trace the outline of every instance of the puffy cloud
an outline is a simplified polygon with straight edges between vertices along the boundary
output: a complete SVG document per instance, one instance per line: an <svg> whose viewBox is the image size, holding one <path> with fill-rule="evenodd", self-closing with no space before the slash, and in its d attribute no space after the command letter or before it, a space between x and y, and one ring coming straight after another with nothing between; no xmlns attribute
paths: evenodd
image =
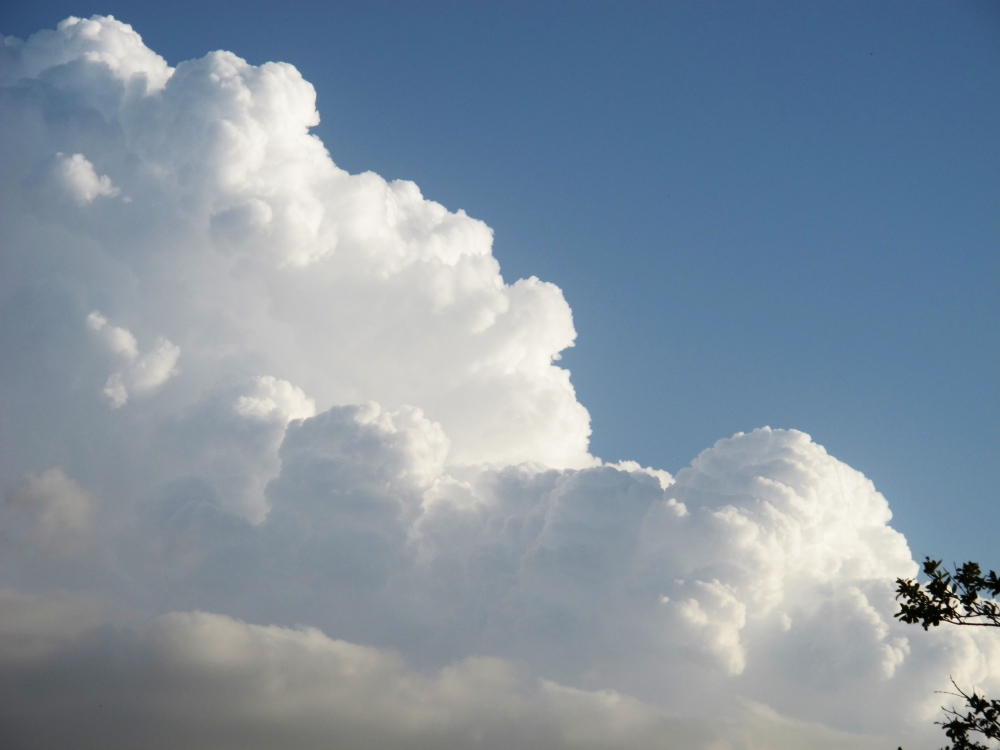
<svg viewBox="0 0 1000 750"><path fill-rule="evenodd" d="M253 393L239 397L234 407L236 412L243 416L260 420L277 420L285 424L294 419L303 419L315 416L316 412L315 400L307 397L304 392L287 381L278 379L272 376L262 376L255 379Z"/></svg>
<svg viewBox="0 0 1000 750"><path fill-rule="evenodd" d="M113 17L85 19L70 17L60 23L56 30L43 30L33 35L26 44L13 37L4 37L4 65L0 67L0 83L6 86L23 79L33 79L49 75L59 75L56 71L82 63L97 64L107 68L117 80L132 86L141 78L143 91L161 89L173 71L165 61L144 45L139 35L129 25L113 21Z"/></svg>
<svg viewBox="0 0 1000 750"><path fill-rule="evenodd" d="M74 200L81 204L91 203L96 197L113 197L119 194L120 190L112 184L111 180L107 175L97 176L92 163L79 153L68 156L60 152L56 154L55 167L55 176L60 184Z"/></svg>
<svg viewBox="0 0 1000 750"><path fill-rule="evenodd" d="M102 335L107 348L127 364L127 370L111 374L102 390L113 408L119 408L128 401L130 393L145 394L153 391L177 373L176 365L180 355L180 349L162 336L158 337L152 349L141 356L136 339L129 330L110 325L105 317L95 310L86 317L88 328Z"/></svg>
<svg viewBox="0 0 1000 750"><path fill-rule="evenodd" d="M270 375L301 387L320 407L374 400L392 409L413 403L442 425L453 442L452 462L467 464L536 461L559 467L588 465L589 416L576 399L566 371L552 364L575 337L570 310L558 288L533 278L506 285L491 254L492 232L481 222L425 199L413 182L387 182L373 173L350 175L335 166L320 141L307 131L318 122L313 88L289 64L250 65L230 53L217 52L168 70L154 53L138 54L134 31L109 19L69 20L59 30L5 45L7 87L0 132L11 147L1 157L7 175L3 221L14 226L20 292L46 296L46 307L83 307L81 318L97 307L114 317L127 310L132 331L165 336L185 353L184 391L201 394L234 370L252 378ZM85 196L113 185L132 198L132 203L93 200L80 211L53 211L49 193L31 189L38 168L60 154L87 154ZM75 270L64 282L52 278L51 267L69 263ZM124 392L113 381L110 399Z"/></svg>
<svg viewBox="0 0 1000 750"><path fill-rule="evenodd" d="M124 23L72 18L23 42L4 37L0 56L0 232L0 348L18 355L0 358L0 553L0 720L26 747L58 744L132 746L141 738L167 746L592 747L864 747L933 732L934 692L955 679L997 690L1000 641L990 632L910 632L894 621L893 579L917 572L904 538L891 528L889 505L871 482L798 431L762 429L720 441L675 476L630 462L606 466L588 453L589 418L557 358L576 338L570 310L558 288L534 278L508 283L501 276L487 225L424 198L413 183L341 171L309 129L318 122L313 89L291 65L255 66L223 51L170 68Z"/></svg>

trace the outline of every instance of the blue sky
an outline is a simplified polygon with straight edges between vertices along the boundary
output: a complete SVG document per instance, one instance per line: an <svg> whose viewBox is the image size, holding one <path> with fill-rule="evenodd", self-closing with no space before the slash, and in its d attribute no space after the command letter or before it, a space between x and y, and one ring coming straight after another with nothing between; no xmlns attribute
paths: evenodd
<svg viewBox="0 0 1000 750"><path fill-rule="evenodd" d="M22 37L71 15L111 14L133 25L170 64L226 48L256 64L275 59L294 63L317 89L322 123L316 130L341 167L417 181L425 196L484 220L495 230L495 253L508 280L532 274L561 286L572 308L579 337L563 360L593 421L592 450L607 461L628 458L675 472L715 440L765 424L804 430L836 456L867 474L887 497L917 559L926 554L998 564L994 533L1000 522L1000 355L1000 8L994 3L605 3L281 3L40 2L0 11L0 31Z"/></svg>

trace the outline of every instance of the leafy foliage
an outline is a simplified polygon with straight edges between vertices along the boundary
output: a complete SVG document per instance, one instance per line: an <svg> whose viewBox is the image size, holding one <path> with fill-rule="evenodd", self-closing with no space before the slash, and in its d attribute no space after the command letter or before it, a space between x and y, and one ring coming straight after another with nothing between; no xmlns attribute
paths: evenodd
<svg viewBox="0 0 1000 750"><path fill-rule="evenodd" d="M964 715L952 709L945 709L946 716L951 720L944 722L939 722L944 729L955 750L989 750L987 746L969 738L970 733L980 733L985 739L1000 740L1000 700L989 700L973 691L971 695L964 692L953 682L957 693L952 694L965 699L967 711Z"/></svg>
<svg viewBox="0 0 1000 750"><path fill-rule="evenodd" d="M1000 607L991 599L980 599L980 593L989 592L992 598L1000 595L1000 580L993 570L983 577L979 564L969 561L957 568L954 574L941 567L941 562L927 558L924 563L924 572L930 579L925 588L915 580L897 579L897 600L902 599L900 611L894 616L906 623L920 623L926 631L931 626L937 626L944 622L962 625L1000 627Z"/></svg>
<svg viewBox="0 0 1000 750"><path fill-rule="evenodd" d="M994 600L1000 593L1000 580L994 570L985 575L976 562L966 562L953 573L941 567L941 562L928 558L924 562L923 569L929 580L925 586L912 579L897 579L897 600L901 600L900 609L895 615L901 622L921 625L926 630L944 623L967 626L1000 627L1000 608ZM954 709L943 708L946 720L939 722L951 744L942 750L990 750L991 745L982 744L978 739L1000 741L1000 701L987 699L974 691L969 695L952 681L957 692L948 694L963 698L965 702L964 713Z"/></svg>

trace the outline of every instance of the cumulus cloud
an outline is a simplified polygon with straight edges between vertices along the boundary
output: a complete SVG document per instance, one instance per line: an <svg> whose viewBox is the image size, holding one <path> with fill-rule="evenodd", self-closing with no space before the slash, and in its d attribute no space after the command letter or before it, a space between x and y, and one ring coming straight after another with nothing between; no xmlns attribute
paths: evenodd
<svg viewBox="0 0 1000 750"><path fill-rule="evenodd" d="M293 419L303 419L315 416L316 412L315 400L307 397L304 392L287 381L278 379L272 376L262 376L255 379L252 394L240 396L234 407L237 413L246 417L261 420L277 420L286 424Z"/></svg>
<svg viewBox="0 0 1000 750"><path fill-rule="evenodd" d="M129 330L111 325L104 316L93 310L86 319L89 329L101 335L109 351L118 356L127 366L127 370L112 373L106 382L103 391L113 408L119 408L127 402L130 394L142 394L152 392L177 373L176 365L180 355L180 349L162 336L158 337L152 349L140 355L137 340Z"/></svg>
<svg viewBox="0 0 1000 750"><path fill-rule="evenodd" d="M119 194L120 190L112 184L111 179L106 175L97 176L92 163L79 153L68 156L60 152L56 154L55 167L55 175L61 186L72 198L80 204L91 203L96 197L113 197Z"/></svg>
<svg viewBox="0 0 1000 750"><path fill-rule="evenodd" d="M492 252L492 231L483 223L424 198L414 183L341 171L309 128L319 123L313 88L288 64L253 66L225 51L169 67L129 26L107 17L65 20L57 29L0 45L0 263L0 348L18 355L0 358L0 721L26 747L73 743L81 747L155 746L685 748L867 747L926 736L948 677L996 691L1000 641L990 633L912 633L894 621L893 579L917 572L904 538L891 528L889 504L870 482L801 432L765 428L720 441L675 475L627 461L607 466L588 452L589 418L558 359L575 338L571 312L559 288L534 278L507 283Z"/></svg>
<svg viewBox="0 0 1000 750"><path fill-rule="evenodd" d="M111 69L117 79L132 85L142 82L141 93L162 88L173 72L160 57L144 45L140 36L128 24L108 23L103 18L82 19L71 17L61 22L55 30L42 30L32 36L27 44L14 37L4 37L4 64L0 69L0 83L7 86L24 79L36 79L61 68L81 64L95 64Z"/></svg>

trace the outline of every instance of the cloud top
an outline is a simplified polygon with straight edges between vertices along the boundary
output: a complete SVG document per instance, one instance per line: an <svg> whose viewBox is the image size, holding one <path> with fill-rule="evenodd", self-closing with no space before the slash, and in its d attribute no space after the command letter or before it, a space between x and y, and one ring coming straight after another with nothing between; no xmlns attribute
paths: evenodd
<svg viewBox="0 0 1000 750"><path fill-rule="evenodd" d="M162 58L144 45L140 36L129 25L115 21L112 16L83 19L71 16L60 23L55 30L43 30L31 36L26 43L12 37L3 38L3 63L0 67L0 84L9 86L23 79L34 79L56 75L70 68L100 66L106 69L116 80L129 87L139 86L142 94L161 90L174 71Z"/></svg>

